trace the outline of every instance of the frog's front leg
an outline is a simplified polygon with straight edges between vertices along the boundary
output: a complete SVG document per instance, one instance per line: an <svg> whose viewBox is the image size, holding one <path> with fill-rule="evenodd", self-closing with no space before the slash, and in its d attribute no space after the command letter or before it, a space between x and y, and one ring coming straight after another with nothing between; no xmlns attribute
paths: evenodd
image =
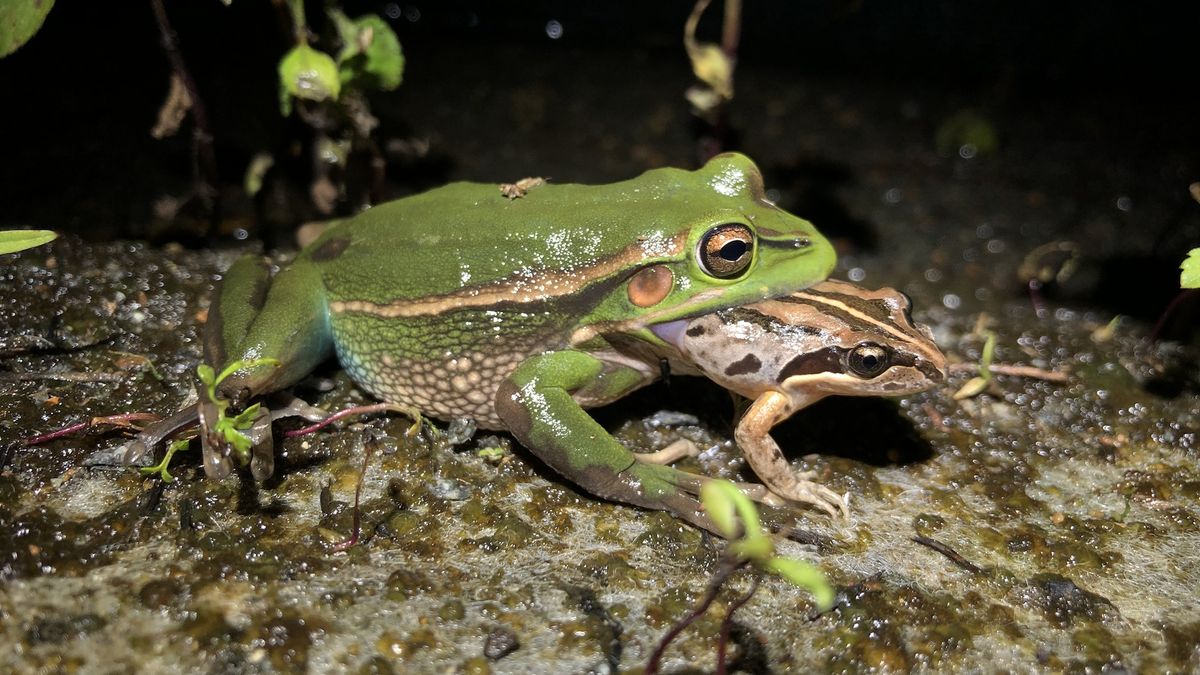
<svg viewBox="0 0 1200 675"><path fill-rule="evenodd" d="M840 514L848 519L849 514L846 499L826 487L810 480L816 476L814 472L794 472L775 441L770 435L771 428L811 401L806 401L799 406L795 400L775 391L768 391L756 399L739 423L735 432L735 437L748 462L759 477L774 493L785 499L814 505L835 517Z"/></svg>
<svg viewBox="0 0 1200 675"><path fill-rule="evenodd" d="M577 403L572 394L586 388L592 392L619 395L645 381L642 375L630 367L610 364L582 351L564 350L531 357L510 374L497 391L494 408L515 437L554 470L596 496L655 510L665 510L704 529L716 532L716 528L694 496L705 479L670 467L639 462L631 451L619 443Z"/></svg>

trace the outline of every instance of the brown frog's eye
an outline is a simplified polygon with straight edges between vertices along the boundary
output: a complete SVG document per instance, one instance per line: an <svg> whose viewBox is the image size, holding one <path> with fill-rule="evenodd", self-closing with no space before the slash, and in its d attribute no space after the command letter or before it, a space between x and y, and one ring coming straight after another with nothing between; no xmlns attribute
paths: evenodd
<svg viewBox="0 0 1200 675"><path fill-rule="evenodd" d="M717 278L725 279L737 276L747 269L753 257L755 242L754 233L745 225L738 223L717 225L704 234L699 246L699 258L700 264L705 273Z"/></svg>
<svg viewBox="0 0 1200 675"><path fill-rule="evenodd" d="M850 351L847 358L847 364L851 372L856 376L866 379L874 378L887 370L890 365L890 354L884 347L871 343L864 343Z"/></svg>

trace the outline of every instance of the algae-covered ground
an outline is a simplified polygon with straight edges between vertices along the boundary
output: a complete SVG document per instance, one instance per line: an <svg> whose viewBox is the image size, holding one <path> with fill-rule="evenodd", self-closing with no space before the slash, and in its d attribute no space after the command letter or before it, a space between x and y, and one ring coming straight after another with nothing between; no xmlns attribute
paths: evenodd
<svg viewBox="0 0 1200 675"><path fill-rule="evenodd" d="M836 607L820 614L808 594L770 576L733 618L729 665L744 671L1194 672L1200 668L1200 391L1196 353L1178 319L1157 341L1151 335L1200 214L1186 187L1198 177L1193 129L1155 105L1101 106L1090 100L1009 99L962 117L999 135L995 152L974 153L944 125L976 101L941 88L809 78L766 66L742 73L735 113L743 150L760 162L773 198L828 231L844 252L835 277L904 289L956 369L944 386L903 400L830 399L801 412L774 434L796 466L851 497L849 522L806 509L768 511L767 520L805 533L779 549L819 565L839 590ZM0 672L637 672L663 634L705 593L723 544L666 515L598 501L562 481L507 437L427 428L413 439L402 416L375 415L281 442L276 476L260 486L241 475L217 483L203 478L196 449L176 456L170 485L113 464L127 433L110 425L28 448L20 440L96 416L136 412L169 413L188 400L210 293L222 269L249 247L200 250L128 240L94 244L73 236L0 263ZM517 51L503 83L442 88L435 74L422 74L418 50L400 102L380 113L403 118L453 162L450 177L505 182L529 174L565 182L614 181L655 165L692 163L683 104L661 96L687 82L677 63L626 53L567 53L551 64ZM724 392L698 380L672 378L596 414L629 447L649 451L686 436L706 451L683 466L709 474L754 481L730 439L735 406ZM722 616L752 582L745 570L733 576L713 607L665 653L666 672L712 672ZM1080 252L1078 270L1061 288L1032 297L1017 270L1036 246L1072 240ZM1001 375L977 397L953 399L982 355L985 330L996 334L995 362L1067 374L1065 382ZM329 410L371 400L331 363L295 391ZM459 47L465 79L497 71L493 51ZM362 474L362 541L345 551L334 546L353 530L353 493ZM548 87L554 68L566 68L588 86ZM477 133L480 110L489 110L500 138ZM639 82L618 81L612 63L640 72ZM953 137L939 152L938 129Z"/></svg>

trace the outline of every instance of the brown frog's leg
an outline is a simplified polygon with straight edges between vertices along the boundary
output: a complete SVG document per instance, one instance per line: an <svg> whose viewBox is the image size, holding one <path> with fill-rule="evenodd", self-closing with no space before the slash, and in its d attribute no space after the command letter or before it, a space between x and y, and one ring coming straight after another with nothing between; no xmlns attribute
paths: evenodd
<svg viewBox="0 0 1200 675"><path fill-rule="evenodd" d="M735 437L748 462L762 481L777 495L787 500L811 504L836 517L840 514L845 518L849 517L847 498L811 480L815 476L814 472L794 472L769 432L774 425L785 419L795 410L812 402L808 400L798 407L793 400L779 392L768 391L756 399L737 426Z"/></svg>
<svg viewBox="0 0 1200 675"><path fill-rule="evenodd" d="M695 443L688 439L678 439L660 450L650 453L634 453L639 461L652 464L669 464L686 457L693 457L699 455L701 450ZM772 492L764 485L737 481L731 481L751 500L771 506L785 506L788 502ZM687 479L681 480L680 485L693 494L699 494L704 483L712 479L708 477L685 472Z"/></svg>

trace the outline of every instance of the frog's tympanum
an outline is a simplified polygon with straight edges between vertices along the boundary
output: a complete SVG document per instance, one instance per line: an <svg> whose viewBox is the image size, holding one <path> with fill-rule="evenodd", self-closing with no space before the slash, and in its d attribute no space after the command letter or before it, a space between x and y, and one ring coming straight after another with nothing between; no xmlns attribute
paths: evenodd
<svg viewBox="0 0 1200 675"><path fill-rule="evenodd" d="M812 481L813 473L794 473L768 431L797 411L829 395L898 396L924 391L945 379L945 360L926 327L912 323L909 298L894 289L868 290L846 282L829 280L788 296L730 308L685 320L656 325L652 329L678 348L684 359L720 385L754 401L737 426L735 437L749 464L773 494L785 500L811 503L834 515L847 512L846 499Z"/></svg>
<svg viewBox="0 0 1200 675"><path fill-rule="evenodd" d="M472 417L483 428L507 430L549 466L594 495L671 513L703 527L712 528L695 497L703 478L669 467L639 461L583 410L608 403L658 378L663 359L677 359L678 352L651 329L657 325L791 294L826 278L836 261L832 246L806 221L779 209L765 197L761 174L747 157L726 153L696 171L658 168L632 180L603 186L543 184L530 187L520 198L508 198L492 184L457 183L377 207L330 227L276 274L265 261L247 258L235 263L226 275L206 328L205 361L217 368L241 360L272 358L280 365L259 362L222 381L217 391L235 411L256 397L291 386L333 353L358 384L381 399L407 405L437 419ZM126 459L136 460L169 431L200 418L206 473L219 478L231 471L230 448L212 431L214 407L203 402L152 428L130 446ZM250 472L261 480L274 470L270 453L254 452Z"/></svg>

